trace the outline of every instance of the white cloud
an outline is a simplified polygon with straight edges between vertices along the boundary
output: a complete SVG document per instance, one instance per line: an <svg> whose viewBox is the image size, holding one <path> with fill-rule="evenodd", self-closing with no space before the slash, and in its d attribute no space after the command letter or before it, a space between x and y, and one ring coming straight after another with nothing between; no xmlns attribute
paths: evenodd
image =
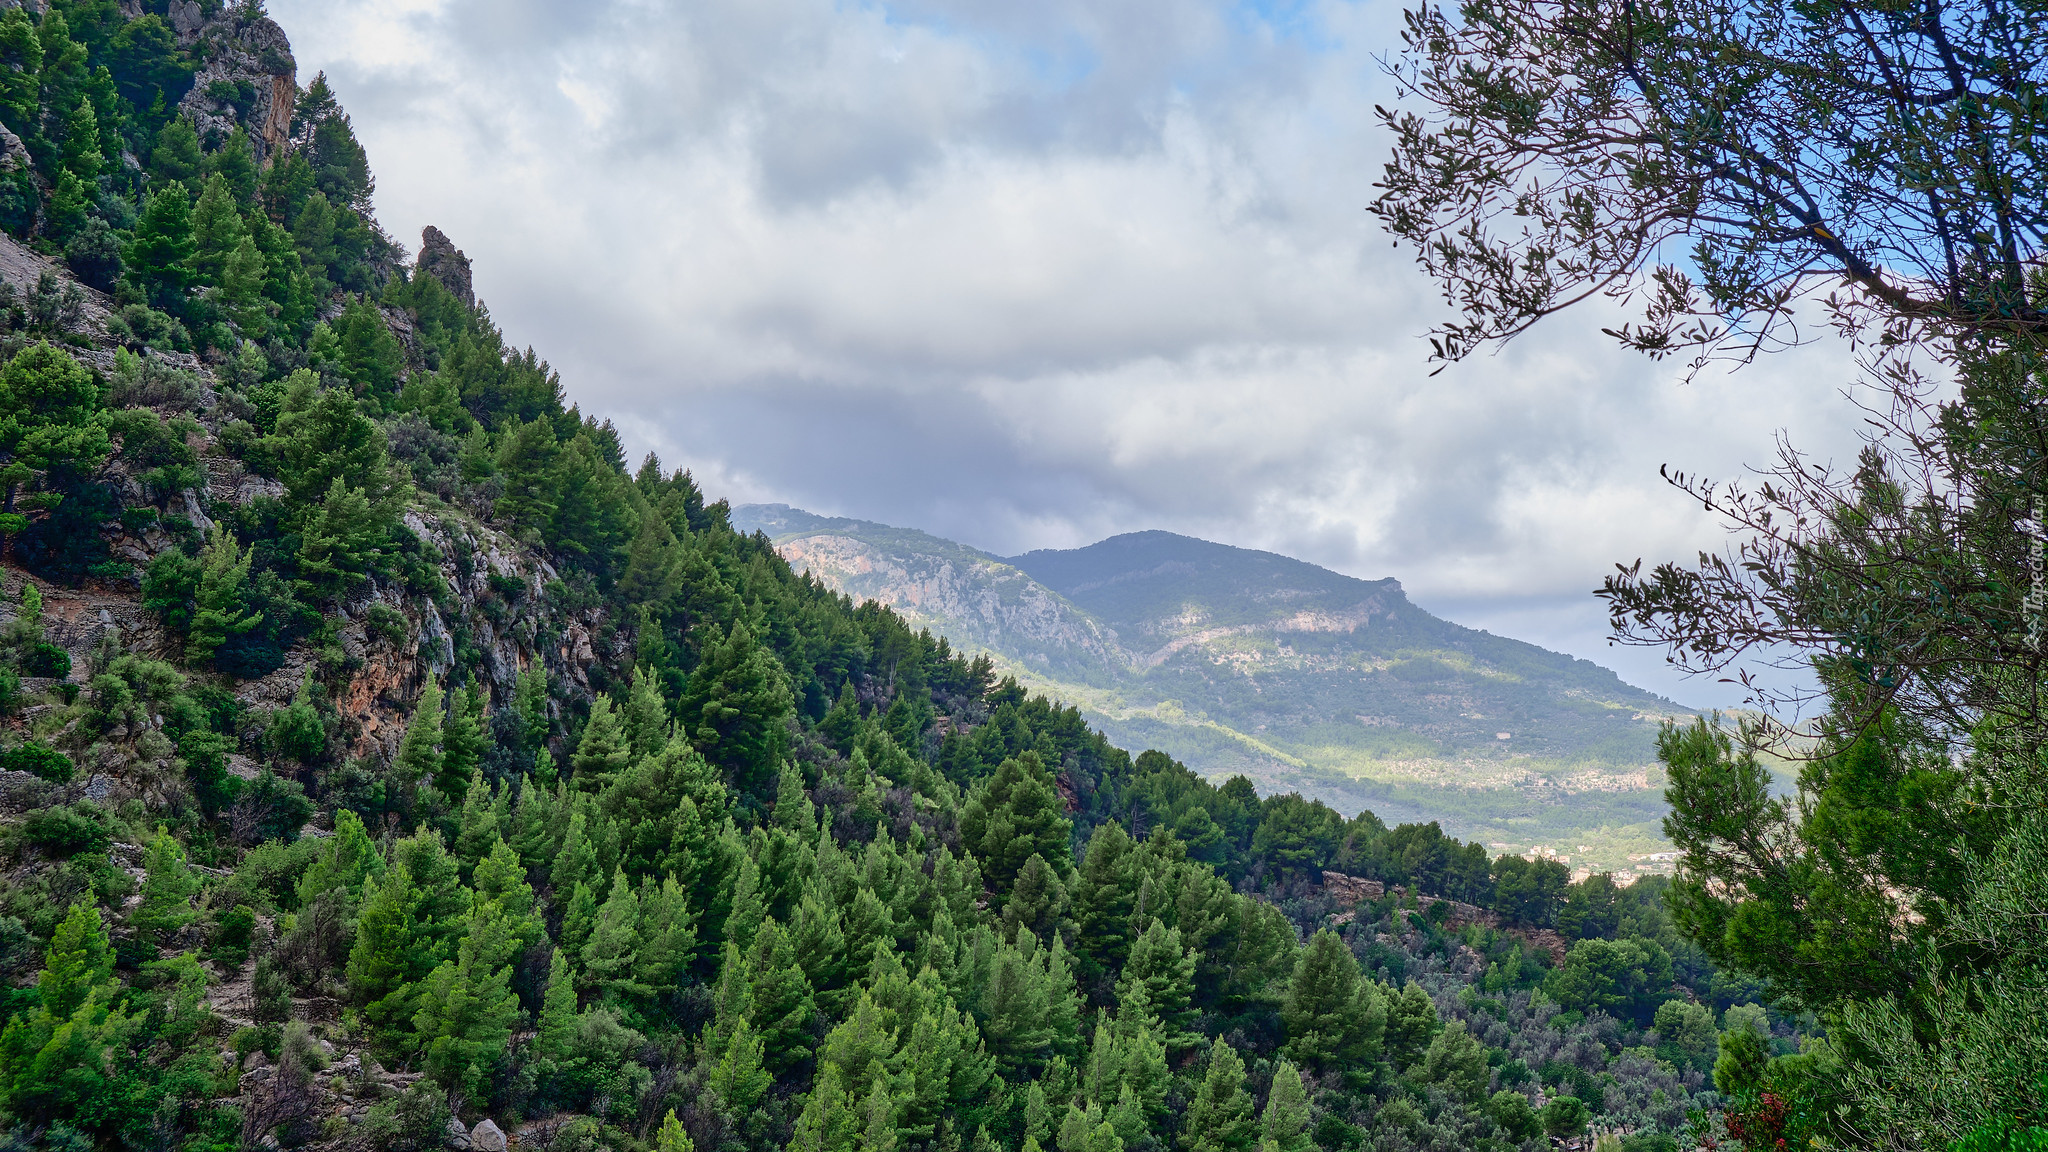
<svg viewBox="0 0 2048 1152"><path fill-rule="evenodd" d="M1398 575L1422 603L1605 660L1593 587L1615 559L1682 557L1720 540L1713 525L1656 477L1661 462L1723 475L1767 457L1774 428L1842 454L1845 365L1822 349L1695 384L1606 346L1595 314L1561 316L1516 346L1429 377L1422 339L1437 298L1365 213L1385 148L1370 109L1386 97L1374 55L1397 46L1398 6L1383 1L1263 7L1185 0L1047 3L589 0L270 0L306 73L326 68L372 156L382 220L401 239L438 224L476 261L476 285L513 341L530 343L562 369L572 397L723 494L919 526L999 552L1084 543L1118 531L1160 527L1297 555L1363 576ZM1632 675L1691 700L1725 699L1712 688L1680 689L1631 662Z"/></svg>

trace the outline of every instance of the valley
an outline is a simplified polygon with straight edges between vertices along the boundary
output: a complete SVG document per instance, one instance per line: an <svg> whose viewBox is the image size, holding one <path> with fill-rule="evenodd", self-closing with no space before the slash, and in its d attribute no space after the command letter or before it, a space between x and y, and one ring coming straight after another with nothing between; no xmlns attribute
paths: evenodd
<svg viewBox="0 0 2048 1152"><path fill-rule="evenodd" d="M1243 773L1263 792L1298 790L1348 814L1368 808L1389 823L1438 821L1451 835L1484 841L1496 850L1555 854L1577 868L1641 875L1664 871L1662 776L1655 762L1655 735L1662 721L1693 714L1588 662L1443 620L1410 603L1396 579L1360 580L1290 558L1159 532L1133 533L1079 549L1001 557L916 530L813 514L778 504L736 507L734 527L766 534L789 562L856 600L874 599L969 651L985 652L1028 687L1076 705L1120 747L1161 749L1214 781Z"/></svg>

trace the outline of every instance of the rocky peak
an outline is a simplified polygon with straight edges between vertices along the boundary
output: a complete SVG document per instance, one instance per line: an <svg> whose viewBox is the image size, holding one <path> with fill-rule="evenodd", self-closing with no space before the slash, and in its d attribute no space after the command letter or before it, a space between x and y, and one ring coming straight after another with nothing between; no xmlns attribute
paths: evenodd
<svg viewBox="0 0 2048 1152"><path fill-rule="evenodd" d="M179 108L191 118L203 141L230 132L237 126L245 126L259 164L287 148L299 91L296 81L296 64L286 34L272 19L224 11L210 21L204 20L196 3L173 1L170 6L172 25L183 43L204 40L204 63Z"/></svg>
<svg viewBox="0 0 2048 1152"><path fill-rule="evenodd" d="M423 230L417 264L419 271L432 276L467 307L475 307L475 302L470 261L463 252L455 248L451 240L435 226L429 225Z"/></svg>

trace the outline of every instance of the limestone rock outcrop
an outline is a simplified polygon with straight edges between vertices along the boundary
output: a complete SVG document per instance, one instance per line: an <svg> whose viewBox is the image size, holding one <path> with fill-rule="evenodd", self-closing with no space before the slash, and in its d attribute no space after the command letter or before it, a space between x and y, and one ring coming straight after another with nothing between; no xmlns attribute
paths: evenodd
<svg viewBox="0 0 2048 1152"><path fill-rule="evenodd" d="M248 19L225 13L209 22L202 19L197 4L172 2L172 23L183 41L207 40L206 60L179 108L192 119L203 140L226 134L238 126L245 127L259 164L288 147L299 90L296 81L296 63L284 31L268 17Z"/></svg>
<svg viewBox="0 0 2048 1152"><path fill-rule="evenodd" d="M463 252L455 248L451 240L435 226L429 225L423 229L418 259L418 267L420 271L433 277L465 306L474 307L475 302L470 261Z"/></svg>

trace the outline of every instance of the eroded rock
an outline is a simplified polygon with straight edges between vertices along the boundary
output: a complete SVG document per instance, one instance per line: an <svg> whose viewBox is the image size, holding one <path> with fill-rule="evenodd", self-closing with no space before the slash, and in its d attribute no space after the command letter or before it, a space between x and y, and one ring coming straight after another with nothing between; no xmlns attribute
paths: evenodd
<svg viewBox="0 0 2048 1152"><path fill-rule="evenodd" d="M475 307L470 261L464 253L454 247L452 241L436 227L429 225L423 230L418 260L419 270L432 276L467 307Z"/></svg>

